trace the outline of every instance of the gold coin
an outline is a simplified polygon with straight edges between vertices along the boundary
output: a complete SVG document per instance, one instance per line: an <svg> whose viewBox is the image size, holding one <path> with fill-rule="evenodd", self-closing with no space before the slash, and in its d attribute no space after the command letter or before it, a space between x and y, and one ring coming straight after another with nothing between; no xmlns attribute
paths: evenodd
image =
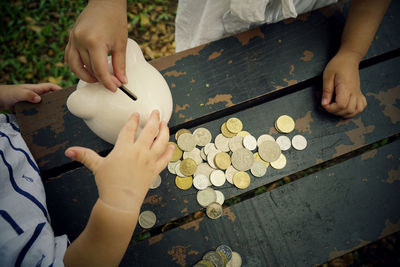
<svg viewBox="0 0 400 267"><path fill-rule="evenodd" d="M170 161L171 162L175 162L179 160L182 156L183 153L181 149L178 147L176 143L172 142L168 142L169 146L170 144L174 145L174 150L173 155Z"/></svg>
<svg viewBox="0 0 400 267"><path fill-rule="evenodd" d="M227 123L226 122L222 124L221 128L221 132L225 137L230 138L236 136L236 134L229 131L227 127Z"/></svg>
<svg viewBox="0 0 400 267"><path fill-rule="evenodd" d="M242 130L243 126L242 122L237 118L231 118L229 119L228 120L226 126L229 131L236 134Z"/></svg>
<svg viewBox="0 0 400 267"><path fill-rule="evenodd" d="M275 125L276 129L280 132L285 133L289 133L293 131L295 127L295 123L293 119L290 116L286 115L282 115L276 120Z"/></svg>
<svg viewBox="0 0 400 267"><path fill-rule="evenodd" d="M236 187L240 189L244 189L248 187L250 184L250 177L246 172L240 171L236 173L233 178L233 182Z"/></svg>
<svg viewBox="0 0 400 267"><path fill-rule="evenodd" d="M176 186L182 190L186 190L192 187L193 180L192 176L182 177L176 176L175 181Z"/></svg>
<svg viewBox="0 0 400 267"><path fill-rule="evenodd" d="M257 152L253 154L254 158L255 161L259 161L264 163L268 169L269 166L269 163L265 161L260 157L258 152Z"/></svg>
<svg viewBox="0 0 400 267"><path fill-rule="evenodd" d="M216 154L214 158L214 162L216 166L217 167L222 170L226 170L231 164L231 159L229 155L225 152L220 152Z"/></svg>
<svg viewBox="0 0 400 267"><path fill-rule="evenodd" d="M227 262L227 257L224 255L226 254L224 254L220 251L216 251L221 257L222 258L224 262L224 266L226 266Z"/></svg>
<svg viewBox="0 0 400 267"><path fill-rule="evenodd" d="M287 161L285 156L282 154L280 154L279 158L277 160L270 163L273 168L276 169L283 169L286 165Z"/></svg>
<svg viewBox="0 0 400 267"><path fill-rule="evenodd" d="M246 131L241 131L237 133L237 136L241 136L244 137L248 135L252 135L248 132Z"/></svg>
<svg viewBox="0 0 400 267"><path fill-rule="evenodd" d="M189 130L185 129L182 129L178 130L175 134L175 139L178 140L179 136L184 133L191 133Z"/></svg>
<svg viewBox="0 0 400 267"><path fill-rule="evenodd" d="M189 158L185 159L180 163L180 170L182 174L186 176L190 176L194 174L197 168L197 164L196 163L193 159Z"/></svg>

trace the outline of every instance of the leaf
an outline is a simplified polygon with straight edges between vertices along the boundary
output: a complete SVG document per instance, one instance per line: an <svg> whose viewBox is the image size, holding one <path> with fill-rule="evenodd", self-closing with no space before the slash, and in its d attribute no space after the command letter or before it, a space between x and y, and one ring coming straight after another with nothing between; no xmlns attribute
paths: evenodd
<svg viewBox="0 0 400 267"><path fill-rule="evenodd" d="M20 62L24 64L28 63L27 62L27 60L25 56L19 56L17 57Z"/></svg>
<svg viewBox="0 0 400 267"><path fill-rule="evenodd" d="M150 21L147 15L143 13L141 13L140 16L140 22L141 26L145 27L149 25L150 25Z"/></svg>
<svg viewBox="0 0 400 267"><path fill-rule="evenodd" d="M34 31L38 33L41 32L42 28L36 25L28 25L27 27Z"/></svg>
<svg viewBox="0 0 400 267"><path fill-rule="evenodd" d="M48 79L49 82L55 84L59 84L61 81L63 77L61 76L54 78L56 77L49 76Z"/></svg>

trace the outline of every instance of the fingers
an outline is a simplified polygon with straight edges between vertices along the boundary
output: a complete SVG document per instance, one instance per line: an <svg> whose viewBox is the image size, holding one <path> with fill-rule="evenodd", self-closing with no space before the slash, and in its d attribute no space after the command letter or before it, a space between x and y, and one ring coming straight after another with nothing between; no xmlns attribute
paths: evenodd
<svg viewBox="0 0 400 267"><path fill-rule="evenodd" d="M357 109L357 97L353 95L351 95L349 100L348 103L347 107L337 112L336 115L341 116L346 118L350 116L348 115L354 114L358 114Z"/></svg>
<svg viewBox="0 0 400 267"><path fill-rule="evenodd" d="M27 89L23 88L23 89L14 91L16 92L14 96L15 102L14 104L21 101L27 101L33 103L38 103L41 101L41 97L31 89Z"/></svg>
<svg viewBox="0 0 400 267"><path fill-rule="evenodd" d="M65 151L65 155L70 158L83 164L84 165L93 172L95 173L96 172L97 168L103 159L102 157L97 154L97 153L90 149L82 147L70 147Z"/></svg>
<svg viewBox="0 0 400 267"><path fill-rule="evenodd" d="M172 157L174 150L175 149L173 145L168 145L164 152L160 157L157 162L157 171L160 172L164 169L170 161Z"/></svg>
<svg viewBox="0 0 400 267"><path fill-rule="evenodd" d="M26 88L29 89L33 90L36 93L40 95L52 91L56 91L62 89L59 85L54 84L50 83L42 83L38 84L32 84L26 85Z"/></svg>
<svg viewBox="0 0 400 267"><path fill-rule="evenodd" d="M107 88L113 92L117 91L117 87L121 86L121 82L116 79L112 80L112 74L108 71L108 67L107 50L102 48L97 48L90 53L91 65L91 67L96 78Z"/></svg>
<svg viewBox="0 0 400 267"><path fill-rule="evenodd" d="M146 148L150 148L150 147L154 141L155 136L156 137L159 126L160 120L160 114L158 110L153 110L148 121L145 126L137 140L137 143L145 147Z"/></svg>
<svg viewBox="0 0 400 267"><path fill-rule="evenodd" d="M324 107L328 112L333 114L338 115L337 113L347 108L349 100L350 100L350 96L343 84L338 84L335 89L336 95L335 100L336 101L332 103L325 106Z"/></svg>
<svg viewBox="0 0 400 267"><path fill-rule="evenodd" d="M77 76L77 77L81 79L86 82L91 83L97 82L96 78L92 76L90 72L84 68L82 60L78 52L78 51L71 47L65 56L66 60L66 62L73 73L74 72Z"/></svg>
<svg viewBox="0 0 400 267"><path fill-rule="evenodd" d="M126 75L126 61L125 63L126 55L125 57L126 49L126 45L120 49L117 50L112 53L112 60L113 70L116 77L117 78L123 83L127 83L128 81Z"/></svg>
<svg viewBox="0 0 400 267"><path fill-rule="evenodd" d="M164 153L167 144L169 139L169 130L166 122L161 122L160 125L159 129L159 133L156 139L153 143L150 149L151 149L153 153L157 156L158 156Z"/></svg>
<svg viewBox="0 0 400 267"><path fill-rule="evenodd" d="M366 104L366 100L364 96L360 96L362 97L357 97L356 102L357 100L356 108L354 112L353 113L349 113L343 116L343 117L348 118L354 117L355 116L362 112L363 112L364 108L365 110Z"/></svg>
<svg viewBox="0 0 400 267"><path fill-rule="evenodd" d="M120 131L116 142L116 146L123 146L129 143L133 143L135 138L136 133L139 122L139 114L135 112L131 116L127 122Z"/></svg>
<svg viewBox="0 0 400 267"><path fill-rule="evenodd" d="M334 92L334 80L335 76L334 73L332 73L328 71L324 71L323 78L323 88L321 104L323 106L325 106L331 103L333 94Z"/></svg>

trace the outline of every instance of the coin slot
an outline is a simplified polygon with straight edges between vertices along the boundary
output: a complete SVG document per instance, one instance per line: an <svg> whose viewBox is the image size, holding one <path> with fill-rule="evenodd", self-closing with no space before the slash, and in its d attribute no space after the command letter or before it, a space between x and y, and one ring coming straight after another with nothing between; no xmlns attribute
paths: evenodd
<svg viewBox="0 0 400 267"><path fill-rule="evenodd" d="M138 100L137 99L136 95L134 94L123 85L118 88L130 98L134 101Z"/></svg>

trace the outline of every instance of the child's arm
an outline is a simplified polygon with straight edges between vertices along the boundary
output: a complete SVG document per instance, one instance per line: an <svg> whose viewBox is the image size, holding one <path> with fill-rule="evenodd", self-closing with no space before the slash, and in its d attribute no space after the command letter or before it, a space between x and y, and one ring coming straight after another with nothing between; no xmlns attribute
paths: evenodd
<svg viewBox="0 0 400 267"><path fill-rule="evenodd" d="M149 188L157 174L166 167L173 153L173 146L168 146L169 132L166 122L160 123L159 112L154 110L148 122L138 138L134 140L139 121L138 113L133 115L120 132L115 146L108 156L103 158L90 149L79 147L69 148L66 152L67 156L82 163L94 173L99 194L99 198L93 208L87 225L82 233L68 248L64 258L65 266L117 266L121 260L131 239L137 220L141 205Z"/></svg>
<svg viewBox="0 0 400 267"><path fill-rule="evenodd" d="M128 34L127 25L126 0L89 0L88 4L79 16L70 34L68 43L65 50L65 61L73 72L81 79L87 82L95 82L100 81L106 87L112 91L116 91L118 86L127 82L125 70L125 60L126 46ZM108 61L107 56L111 52L114 75L110 74L108 70Z"/></svg>
<svg viewBox="0 0 400 267"><path fill-rule="evenodd" d="M26 101L33 103L40 103L41 99L40 95L52 91L59 90L62 88L57 85L49 83L42 83L40 84L28 84L6 85L0 85L0 110L5 109L12 110L14 106L17 102Z"/></svg>
<svg viewBox="0 0 400 267"><path fill-rule="evenodd" d="M390 3L390 0L352 0L346 24L344 29L340 48L336 55L331 60L326 67L323 76L323 91L321 104L327 111L336 115L346 117L344 118L352 117L363 111L367 104L366 99L360 89L360 83L358 66L361 60L366 54L383 17Z"/></svg>

